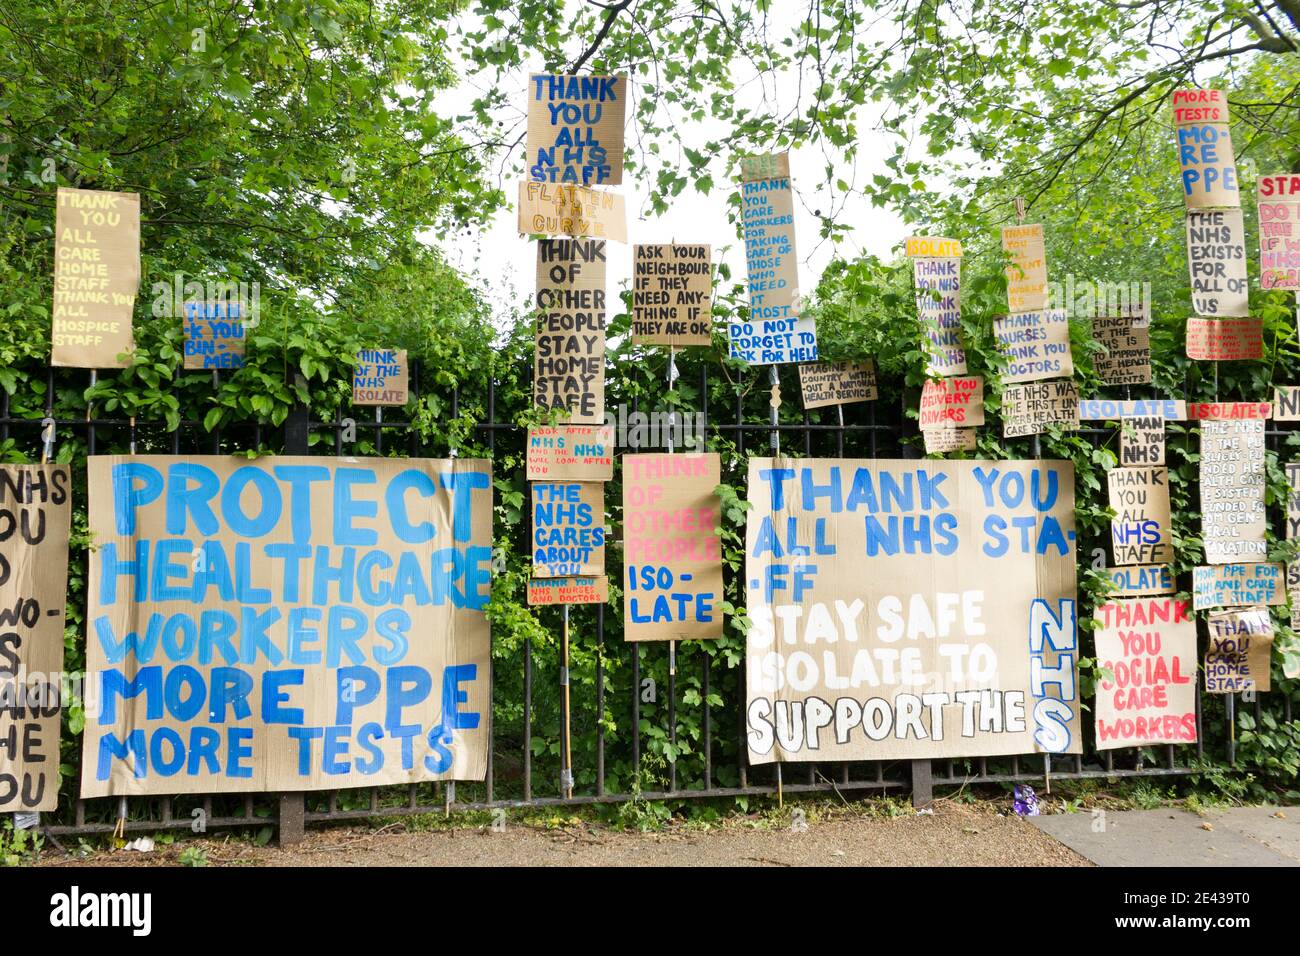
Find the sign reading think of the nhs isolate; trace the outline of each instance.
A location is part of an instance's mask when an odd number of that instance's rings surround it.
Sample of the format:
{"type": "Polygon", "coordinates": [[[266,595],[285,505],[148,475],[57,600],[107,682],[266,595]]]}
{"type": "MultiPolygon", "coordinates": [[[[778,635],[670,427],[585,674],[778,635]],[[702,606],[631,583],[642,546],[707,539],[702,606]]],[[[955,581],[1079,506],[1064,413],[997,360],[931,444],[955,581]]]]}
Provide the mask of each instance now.
{"type": "Polygon", "coordinates": [[[1075,576],[1074,477],[1071,463],[1055,461],[908,461],[758,458],[750,460],[745,578],[748,627],[746,724],[750,762],[946,757],[1081,752],[1075,576]]]}
{"type": "Polygon", "coordinates": [[[491,463],[481,460],[174,457],[93,457],[88,461],[90,526],[96,545],[90,557],[82,795],[301,790],[446,779],[482,780],[486,765],[489,718],[489,634],[485,608],[491,590],[491,463]]]}

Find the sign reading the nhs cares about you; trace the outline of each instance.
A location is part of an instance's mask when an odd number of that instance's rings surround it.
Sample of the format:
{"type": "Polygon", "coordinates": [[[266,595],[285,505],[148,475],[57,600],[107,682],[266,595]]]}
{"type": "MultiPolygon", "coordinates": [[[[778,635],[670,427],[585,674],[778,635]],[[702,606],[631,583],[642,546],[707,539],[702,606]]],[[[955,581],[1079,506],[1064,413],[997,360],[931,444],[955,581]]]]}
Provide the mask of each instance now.
{"type": "Polygon", "coordinates": [[[485,613],[491,582],[492,469],[486,460],[355,459],[118,456],[89,458],[90,524],[96,543],[90,559],[87,648],[88,708],[84,733],[82,795],[301,790],[446,779],[482,780],[486,765],[489,718],[489,628],[485,613]]]}
{"type": "Polygon", "coordinates": [[[1075,577],[1074,476],[1068,461],[910,461],[754,458],[749,467],[745,592],[748,618],[746,727],[750,762],[946,757],[1045,752],[1081,753],[1075,577]]]}

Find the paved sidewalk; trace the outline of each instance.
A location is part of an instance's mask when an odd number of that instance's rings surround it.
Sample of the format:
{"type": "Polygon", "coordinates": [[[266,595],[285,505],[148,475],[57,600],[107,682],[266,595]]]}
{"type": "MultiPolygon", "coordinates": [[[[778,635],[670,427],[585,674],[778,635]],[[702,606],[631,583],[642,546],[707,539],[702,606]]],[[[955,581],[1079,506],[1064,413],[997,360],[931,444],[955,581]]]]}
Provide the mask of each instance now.
{"type": "Polygon", "coordinates": [[[1247,807],[1207,813],[1203,816],[1176,808],[1107,812],[1101,817],[1088,812],[1032,817],[1030,822],[1091,861],[1102,866],[1261,866],[1300,867],[1300,808],[1247,807]]]}

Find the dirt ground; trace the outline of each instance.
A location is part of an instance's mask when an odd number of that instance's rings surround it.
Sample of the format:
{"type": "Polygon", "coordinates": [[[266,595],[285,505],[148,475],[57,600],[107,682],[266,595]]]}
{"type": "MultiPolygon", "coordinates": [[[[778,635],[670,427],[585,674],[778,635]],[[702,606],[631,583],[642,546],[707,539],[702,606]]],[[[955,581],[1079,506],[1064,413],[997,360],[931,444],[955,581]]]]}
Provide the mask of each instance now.
{"type": "Polygon", "coordinates": [[[495,830],[489,825],[416,829],[407,821],[376,828],[312,829],[303,843],[288,848],[264,847],[233,837],[177,841],[148,853],[119,850],[77,858],[48,848],[41,866],[180,866],[183,851],[193,860],[197,847],[208,865],[285,866],[838,866],[911,865],[1088,866],[1087,860],[1015,815],[1000,815],[993,807],[939,802],[931,814],[884,815],[850,812],[811,818],[735,817],[715,826],[680,824],[645,833],[614,829],[577,818],[549,825],[510,824],[495,830]]]}

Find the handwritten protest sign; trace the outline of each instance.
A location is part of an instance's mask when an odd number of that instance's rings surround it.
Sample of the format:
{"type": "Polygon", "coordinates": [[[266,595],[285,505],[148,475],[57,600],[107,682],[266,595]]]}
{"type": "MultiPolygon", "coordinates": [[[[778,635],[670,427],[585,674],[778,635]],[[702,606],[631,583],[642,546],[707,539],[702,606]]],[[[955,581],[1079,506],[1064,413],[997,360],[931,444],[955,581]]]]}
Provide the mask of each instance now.
{"type": "Polygon", "coordinates": [[[1300,462],[1290,462],[1285,465],[1289,488],[1289,492],[1287,500],[1287,518],[1286,539],[1300,538],[1300,462]]]}
{"type": "Polygon", "coordinates": [[[1130,401],[1094,398],[1081,400],[1079,404],[1079,416],[1081,420],[1116,420],[1136,418],[1162,418],[1166,420],[1181,420],[1187,417],[1186,403],[1180,400],[1166,399],[1136,400],[1130,401]]]}
{"type": "Polygon", "coordinates": [[[1011,313],[1039,311],[1048,308],[1047,274],[1044,233],[1042,224],[1006,226],[1001,231],[1002,249],[1010,261],[1005,271],[1007,282],[1008,308],[1011,313]]]}
{"type": "Polygon", "coordinates": [[[538,245],[533,394],[534,404],[544,409],[561,409],[567,423],[604,423],[606,296],[606,244],[598,240],[540,240],[538,245]]]}
{"type": "Polygon", "coordinates": [[[52,364],[56,366],[99,369],[129,366],[133,342],[132,318],[140,277],[140,199],[138,194],[58,187],[56,199],[52,327],[52,364]]]}
{"type": "Polygon", "coordinates": [[[1197,360],[1220,361],[1258,360],[1263,358],[1263,331],[1262,318],[1223,318],[1219,319],[1192,317],[1187,320],[1186,339],[1186,350],[1188,357],[1197,360]]]}
{"type": "Polygon", "coordinates": [[[776,154],[755,154],[742,156],[740,161],[741,177],[742,182],[750,182],[771,179],[788,179],[791,175],[788,151],[776,154]]]}
{"type": "Polygon", "coordinates": [[[589,185],[618,185],[622,183],[627,79],[625,75],[574,75],[530,74],[528,88],[527,141],[528,179],[541,182],[589,185]]]}
{"type": "Polygon", "coordinates": [[[978,445],[977,429],[952,426],[939,426],[922,430],[925,454],[942,454],[957,451],[977,450],[978,445]]]}
{"type": "Polygon", "coordinates": [[[1149,596],[1174,594],[1175,586],[1171,565],[1136,565],[1132,566],[1108,568],[1107,572],[1116,597],[1149,596]]]}
{"type": "Polygon", "coordinates": [[[482,779],[486,768],[490,698],[489,632],[485,611],[491,588],[492,463],[470,460],[113,456],[88,459],[89,521],[97,546],[90,554],[87,666],[99,713],[86,715],[81,795],[287,791],[453,779],[482,779]]]}
{"type": "Polygon", "coordinates": [[[520,185],[517,206],[518,231],[525,234],[570,237],[584,237],[625,242],[627,238],[626,200],[620,193],[582,186],[522,181],[520,185]]]}
{"type": "Polygon", "coordinates": [[[1046,751],[1080,753],[1074,537],[1074,483],[1071,463],[754,458],[749,462],[745,589],[748,618],[746,727],[750,762],[955,757],[1046,751]]]}
{"type": "Polygon", "coordinates": [[[712,274],[711,247],[707,245],[633,245],[632,306],[632,330],[634,343],[679,347],[712,344],[712,274]]]}
{"type": "Polygon", "coordinates": [[[1074,381],[1058,380],[1005,386],[1002,396],[1003,437],[1013,437],[1040,434],[1050,425],[1059,425],[1068,430],[1078,429],[1080,420],[1078,391],[1074,381]]]}
{"type": "Polygon", "coordinates": [[[1258,206],[1260,237],[1260,287],[1265,290],[1274,289],[1300,291],[1300,174],[1282,174],[1258,177],[1258,206]]]}
{"type": "Polygon", "coordinates": [[[1275,391],[1275,399],[1273,405],[1272,418],[1277,421],[1300,421],[1300,386],[1276,386],[1275,391]]]}
{"type": "Polygon", "coordinates": [[[1285,574],[1283,565],[1272,563],[1230,564],[1199,566],[1193,569],[1193,603],[1196,610],[1218,607],[1236,607],[1256,605],[1279,605],[1287,603],[1284,586],[1285,574]]]}
{"type": "Polygon", "coordinates": [[[1224,317],[1244,317],[1249,315],[1244,218],[1240,208],[1219,210],[1187,210],[1186,235],[1193,310],[1199,316],[1224,317]]]}
{"type": "Polygon", "coordinates": [[[1265,606],[1211,613],[1206,617],[1209,641],[1205,663],[1205,690],[1209,693],[1235,693],[1245,691],[1268,692],[1271,688],[1271,653],[1275,635],[1270,613],[1265,606]]]}
{"type": "Polygon", "coordinates": [[[1165,465],[1165,427],[1163,418],[1123,419],[1120,431],[1120,465],[1124,467],[1137,466],[1165,465]]]}
{"type": "Polygon", "coordinates": [[[631,455],[623,456],[624,576],[624,635],[627,641],[721,639],[723,618],[718,606],[723,596],[720,536],[720,501],[715,492],[720,482],[720,456],[711,453],[631,455]]]}
{"type": "Polygon", "coordinates": [[[1096,697],[1096,738],[1098,750],[1153,744],[1189,743],[1197,740],[1195,685],[1197,638],[1195,621],[1185,601],[1169,597],[1111,600],[1094,611],[1097,663],[1114,676],[1099,682],[1096,697]]]}
{"type": "Polygon", "coordinates": [[[184,369],[238,369],[245,364],[245,327],[239,303],[234,301],[217,301],[213,302],[186,302],[183,326],[185,336],[183,364],[184,369]]]}
{"type": "Polygon", "coordinates": [[[919,427],[922,431],[945,427],[971,427],[984,425],[984,381],[982,376],[964,376],[941,379],[928,379],[922,389],[919,411],[919,427]]]}
{"type": "Polygon", "coordinates": [[[918,313],[925,333],[924,343],[927,358],[926,374],[930,376],[963,375],[967,370],[966,357],[961,332],[960,318],[961,282],[960,277],[961,259],[956,257],[940,258],[921,258],[914,258],[914,280],[918,313]]]}
{"type": "Polygon", "coordinates": [[[56,809],[59,787],[61,704],[66,593],[71,505],[71,476],[67,465],[0,465],[0,704],[0,811],[51,811],[56,809]]]}
{"type": "Polygon", "coordinates": [[[570,578],[530,578],[527,588],[527,602],[529,606],[544,606],[564,604],[603,604],[609,601],[608,578],[603,574],[598,576],[570,578]]]}
{"type": "Polygon", "coordinates": [[[1201,456],[1199,469],[1203,540],[1207,564],[1223,564],[1264,560],[1267,551],[1265,505],[1265,422],[1258,420],[1210,421],[1201,423],[1201,456]]]}
{"type": "Polygon", "coordinates": [[[1149,322],[1129,315],[1093,316],[1092,327],[1094,337],[1104,350],[1093,354],[1094,369],[1103,383],[1113,385],[1145,384],[1152,382],[1149,322]]]}
{"type": "Polygon", "coordinates": [[[615,438],[613,425],[559,425],[529,428],[527,436],[526,476],[529,481],[559,480],[568,481],[607,481],[612,479],[615,438]]]}
{"type": "Polygon", "coordinates": [[[364,406],[404,406],[408,403],[409,363],[406,350],[383,349],[362,349],[357,352],[353,375],[353,405],[364,406]]]}
{"type": "Polygon", "coordinates": [[[1188,209],[1240,206],[1239,183],[1229,130],[1226,102],[1222,100],[1211,102],[1208,98],[1223,92],[1210,90],[1174,90],[1173,97],[1175,129],[1185,204],[1188,209]]]}
{"type": "Polygon", "coordinates": [[[858,362],[830,362],[804,363],[799,365],[799,377],[804,408],[810,410],[816,408],[875,400],[878,396],[875,365],[871,359],[858,362]]]}
{"type": "Polygon", "coordinates": [[[1272,416],[1272,404],[1268,402],[1185,402],[1184,407],[1184,414],[1187,420],[1195,421],[1216,420],[1266,420],[1272,416]]]}
{"type": "Polygon", "coordinates": [[[1107,474],[1110,507],[1116,512],[1112,522],[1112,551],[1115,565],[1163,564],[1172,561],[1174,553],[1170,527],[1171,515],[1167,469],[1163,467],[1144,468],[1113,468],[1107,474]]]}
{"type": "Polygon", "coordinates": [[[566,482],[551,481],[531,483],[533,562],[531,576],[535,578],[568,577],[592,577],[604,574],[606,532],[604,522],[604,485],[599,482],[566,482]]]}
{"type": "Polygon", "coordinates": [[[950,238],[931,236],[910,236],[905,239],[905,253],[908,258],[940,259],[959,258],[963,257],[963,251],[960,241],[950,238]]]}
{"type": "Polygon", "coordinates": [[[994,318],[994,331],[1001,354],[1007,359],[1008,366],[1001,376],[1006,384],[1072,376],[1074,369],[1069,340],[1069,319],[1067,310],[1059,309],[1036,312],[1024,312],[994,318]]]}

